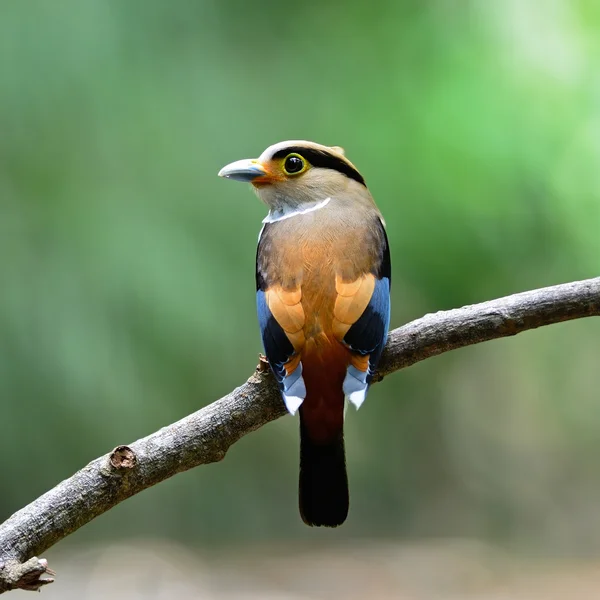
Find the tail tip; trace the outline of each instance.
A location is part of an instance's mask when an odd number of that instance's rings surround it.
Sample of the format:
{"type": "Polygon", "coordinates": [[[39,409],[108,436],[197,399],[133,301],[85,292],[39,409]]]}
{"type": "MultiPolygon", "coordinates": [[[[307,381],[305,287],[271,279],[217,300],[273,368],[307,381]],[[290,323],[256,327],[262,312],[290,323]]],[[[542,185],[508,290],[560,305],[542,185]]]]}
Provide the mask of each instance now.
{"type": "Polygon", "coordinates": [[[316,516],[318,515],[310,516],[307,515],[301,505],[300,510],[300,514],[303,521],[307,526],[314,527],[336,528],[342,525],[346,520],[348,513],[348,507],[346,506],[345,510],[339,512],[339,514],[326,515],[316,516]]]}

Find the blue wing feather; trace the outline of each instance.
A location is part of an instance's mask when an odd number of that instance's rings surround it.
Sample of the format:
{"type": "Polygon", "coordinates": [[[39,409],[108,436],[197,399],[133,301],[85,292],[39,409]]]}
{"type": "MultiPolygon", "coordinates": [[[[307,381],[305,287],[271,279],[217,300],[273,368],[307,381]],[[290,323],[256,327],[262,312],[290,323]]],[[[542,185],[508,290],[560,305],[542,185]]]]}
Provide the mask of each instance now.
{"type": "Polygon", "coordinates": [[[294,353],[293,347],[282,328],[277,322],[271,312],[267,304],[265,294],[262,290],[257,290],[257,310],[260,329],[265,353],[268,359],[273,372],[281,389],[283,389],[283,381],[286,375],[284,365],[294,353]]]}

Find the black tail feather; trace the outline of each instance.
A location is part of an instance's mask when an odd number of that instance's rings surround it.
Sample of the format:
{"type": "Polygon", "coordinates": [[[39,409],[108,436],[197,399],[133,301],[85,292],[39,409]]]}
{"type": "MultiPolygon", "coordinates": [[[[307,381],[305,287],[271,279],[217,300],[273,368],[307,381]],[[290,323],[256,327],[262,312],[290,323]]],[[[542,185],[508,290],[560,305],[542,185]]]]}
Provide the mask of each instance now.
{"type": "Polygon", "coordinates": [[[349,506],[348,480],[346,470],[343,430],[339,432],[334,439],[325,443],[316,443],[311,440],[301,419],[300,426],[300,466],[299,489],[299,503],[300,513],[304,522],[308,525],[313,526],[337,527],[343,523],[347,517],[349,506]]]}

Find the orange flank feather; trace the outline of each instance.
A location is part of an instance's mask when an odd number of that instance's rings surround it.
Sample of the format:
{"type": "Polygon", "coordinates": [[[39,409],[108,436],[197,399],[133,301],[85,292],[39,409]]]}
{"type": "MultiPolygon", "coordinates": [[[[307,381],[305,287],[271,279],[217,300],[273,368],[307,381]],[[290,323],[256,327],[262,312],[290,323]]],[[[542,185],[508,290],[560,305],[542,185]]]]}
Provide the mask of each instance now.
{"type": "Polygon", "coordinates": [[[305,316],[303,307],[301,303],[301,290],[299,289],[288,291],[279,286],[274,286],[266,292],[267,303],[271,312],[279,324],[286,333],[296,333],[304,327],[305,321],[305,316]]]}
{"type": "MultiPolygon", "coordinates": [[[[265,294],[268,306],[275,319],[285,332],[296,352],[300,352],[305,342],[305,337],[304,328],[306,319],[304,309],[301,303],[302,293],[300,288],[289,290],[284,290],[280,285],[275,285],[268,289],[265,294]]],[[[296,360],[294,368],[288,370],[288,374],[292,372],[299,362],[296,360]]]]}
{"type": "Polygon", "coordinates": [[[369,364],[370,354],[366,354],[362,355],[358,354],[351,354],[350,361],[353,366],[360,371],[365,372],[369,369],[369,364]]]}
{"type": "Polygon", "coordinates": [[[361,316],[368,304],[372,296],[375,285],[375,277],[369,273],[351,282],[344,282],[340,276],[336,274],[336,287],[337,297],[334,304],[332,325],[333,333],[340,342],[344,337],[350,328],[361,316]]]}

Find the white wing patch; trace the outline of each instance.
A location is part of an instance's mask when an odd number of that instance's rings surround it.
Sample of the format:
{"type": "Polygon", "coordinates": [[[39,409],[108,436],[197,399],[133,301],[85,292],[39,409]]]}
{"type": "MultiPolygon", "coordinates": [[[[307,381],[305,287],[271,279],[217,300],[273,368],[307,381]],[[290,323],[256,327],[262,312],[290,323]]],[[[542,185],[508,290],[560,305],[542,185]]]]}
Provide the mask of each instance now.
{"type": "Polygon", "coordinates": [[[357,410],[361,407],[366,398],[366,393],[367,391],[366,388],[359,391],[353,392],[347,397],[348,401],[354,405],[357,410]]]}
{"type": "Polygon", "coordinates": [[[303,402],[306,396],[306,388],[302,374],[302,363],[300,362],[294,371],[290,375],[285,377],[283,381],[283,390],[282,394],[284,402],[288,411],[292,415],[296,415],[295,414],[303,402]]]}
{"type": "Polygon", "coordinates": [[[290,413],[293,417],[303,402],[304,398],[296,396],[289,396],[284,393],[283,396],[284,402],[289,413],[290,413]]]}
{"type": "Polygon", "coordinates": [[[361,371],[353,366],[349,364],[343,384],[343,390],[346,400],[354,405],[358,410],[365,400],[368,387],[366,380],[368,375],[368,371],[366,372],[361,371]]]}

